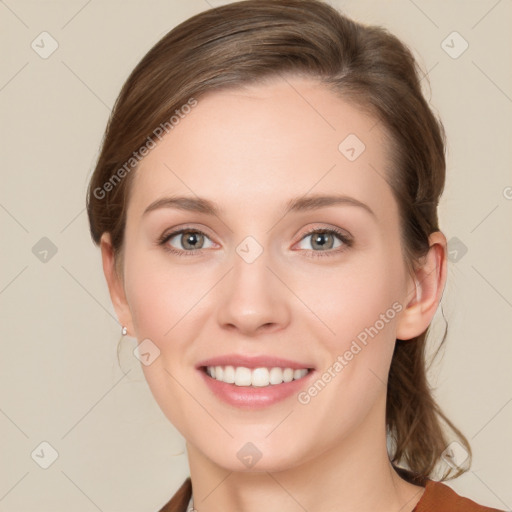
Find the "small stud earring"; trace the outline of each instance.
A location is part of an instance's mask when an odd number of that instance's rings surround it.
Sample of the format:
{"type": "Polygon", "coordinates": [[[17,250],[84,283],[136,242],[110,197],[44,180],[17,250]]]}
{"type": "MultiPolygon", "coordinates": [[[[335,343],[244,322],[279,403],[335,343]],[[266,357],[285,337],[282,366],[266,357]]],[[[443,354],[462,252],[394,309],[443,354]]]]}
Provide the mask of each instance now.
{"type": "Polygon", "coordinates": [[[124,326],[123,325],[121,332],[123,336],[126,336],[127,332],[127,328],[124,326]]]}

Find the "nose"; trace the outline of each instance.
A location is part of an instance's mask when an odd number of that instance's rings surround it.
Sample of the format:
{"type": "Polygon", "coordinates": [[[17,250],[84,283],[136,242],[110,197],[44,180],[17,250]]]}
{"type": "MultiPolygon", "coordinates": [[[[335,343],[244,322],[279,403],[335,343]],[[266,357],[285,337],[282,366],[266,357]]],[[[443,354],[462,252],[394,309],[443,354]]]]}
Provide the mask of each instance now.
{"type": "Polygon", "coordinates": [[[247,336],[255,336],[261,333],[271,333],[286,328],[290,321],[290,308],[289,301],[293,296],[284,283],[286,281],[270,260],[266,250],[253,262],[249,263],[235,253],[233,260],[233,267],[226,277],[219,283],[221,287],[218,299],[217,320],[222,329],[229,330],[247,336]]]}

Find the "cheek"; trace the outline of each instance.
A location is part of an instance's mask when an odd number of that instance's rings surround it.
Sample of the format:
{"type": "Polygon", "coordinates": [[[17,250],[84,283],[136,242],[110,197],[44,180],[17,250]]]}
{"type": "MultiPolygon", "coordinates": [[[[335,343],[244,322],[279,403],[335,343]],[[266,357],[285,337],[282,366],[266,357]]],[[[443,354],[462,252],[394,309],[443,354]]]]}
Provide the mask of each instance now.
{"type": "Polygon", "coordinates": [[[160,403],[172,396],[179,396],[180,388],[169,375],[168,371],[181,382],[190,378],[196,371],[194,367],[198,357],[195,340],[209,337],[204,333],[207,323],[212,317],[213,300],[215,283],[222,277],[222,273],[207,265],[172,265],[164,255],[134,250],[132,259],[127,259],[125,267],[127,299],[130,307],[135,335],[139,342],[148,338],[158,349],[158,357],[153,364],[143,367],[147,379],[154,393],[162,393],[157,399],[160,403]]]}
{"type": "Polygon", "coordinates": [[[398,313],[403,307],[399,302],[404,284],[404,276],[398,256],[388,255],[379,251],[374,251],[365,255],[355,257],[347,263],[328,270],[319,268],[310,270],[306,277],[300,274],[295,284],[301,298],[317,318],[318,325],[326,332],[324,338],[331,348],[340,348],[363,333],[360,337],[364,341],[364,331],[376,325],[377,329],[384,334],[393,331],[398,313]]]}
{"type": "MultiPolygon", "coordinates": [[[[284,267],[278,272],[300,300],[294,308],[289,291],[283,287],[282,301],[290,301],[291,326],[309,324],[309,331],[316,331],[331,353],[348,350],[351,340],[358,339],[364,343],[365,335],[375,324],[380,335],[392,334],[396,309],[392,308],[403,287],[403,270],[400,266],[400,255],[379,248],[369,251],[363,251],[335,264],[314,264],[310,262],[297,263],[291,270],[284,267]],[[385,315],[383,326],[381,315],[385,315]]],[[[173,265],[162,255],[147,251],[138,251],[134,246],[125,262],[125,284],[136,336],[140,340],[149,338],[163,351],[168,351],[171,346],[186,353],[186,339],[194,338],[194,328],[199,332],[206,318],[211,315],[219,302],[213,298],[218,291],[212,290],[225,271],[212,261],[194,265],[182,264],[173,265]]]]}
{"type": "MultiPolygon", "coordinates": [[[[126,292],[131,312],[135,334],[139,342],[148,339],[159,349],[158,355],[149,365],[141,364],[143,372],[152,394],[163,412],[175,427],[184,435],[188,432],[186,415],[182,411],[190,411],[191,403],[189,395],[183,391],[180,383],[195,382],[193,363],[193,344],[189,341],[196,338],[204,322],[198,320],[198,316],[205,309],[201,299],[210,287],[204,272],[200,275],[196,272],[183,270],[165,263],[161,257],[155,258],[148,251],[144,254],[133,251],[131,260],[127,258],[125,265],[126,292]]],[[[198,416],[198,424],[202,420],[201,411],[194,411],[198,416]]],[[[198,394],[187,384],[193,395],[198,394]]]]}
{"type": "Polygon", "coordinates": [[[387,252],[383,250],[369,252],[363,257],[354,258],[351,264],[337,269],[327,276],[319,271],[318,275],[314,274],[312,282],[323,286],[303,288],[307,291],[304,301],[314,305],[314,312],[330,330],[326,330],[319,322],[320,327],[324,332],[322,342],[327,358],[324,371],[336,376],[332,378],[333,385],[328,384],[330,390],[324,403],[337,402],[339,406],[363,414],[366,409],[384,389],[395,345],[397,320],[404,307],[401,301],[405,278],[399,251],[387,252]]]}
{"type": "Polygon", "coordinates": [[[133,272],[129,273],[126,280],[127,296],[131,311],[136,335],[138,339],[148,338],[157,343],[172,326],[173,315],[169,314],[177,307],[177,294],[169,291],[170,280],[166,276],[158,275],[146,267],[141,265],[133,272]]]}
{"type": "Polygon", "coordinates": [[[171,337],[174,330],[182,320],[194,314],[194,310],[207,290],[208,279],[204,271],[195,266],[198,271],[193,272],[165,263],[165,258],[159,257],[154,257],[149,253],[136,255],[135,251],[125,267],[127,297],[132,315],[135,329],[138,338],[147,337],[154,338],[155,343],[159,343],[167,337],[171,337]]]}
{"type": "MultiPolygon", "coordinates": [[[[310,388],[304,389],[299,398],[299,403],[304,405],[303,413],[312,418],[323,418],[331,424],[324,441],[328,443],[336,436],[345,435],[359,424],[385,395],[387,378],[395,344],[396,322],[402,308],[400,301],[400,269],[396,262],[394,267],[377,263],[370,265],[366,262],[363,266],[352,266],[349,272],[341,272],[321,281],[329,285],[328,291],[315,303],[315,313],[330,327],[331,333],[319,324],[324,333],[319,339],[317,353],[323,355],[324,366],[319,371],[319,378],[310,388]],[[333,416],[332,411],[344,411],[333,416]]],[[[307,300],[315,299],[312,291],[307,300]]],[[[320,298],[317,287],[315,294],[320,298]]]]}

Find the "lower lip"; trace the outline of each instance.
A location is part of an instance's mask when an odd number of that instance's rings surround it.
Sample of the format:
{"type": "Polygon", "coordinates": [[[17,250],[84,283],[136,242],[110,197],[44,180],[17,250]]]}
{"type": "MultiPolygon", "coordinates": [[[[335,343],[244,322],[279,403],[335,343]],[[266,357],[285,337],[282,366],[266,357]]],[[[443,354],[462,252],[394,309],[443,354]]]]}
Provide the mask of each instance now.
{"type": "Polygon", "coordinates": [[[207,385],[214,394],[223,401],[233,406],[251,409],[257,409],[269,406],[280,401],[284,400],[292,395],[297,394],[307,385],[316,371],[310,370],[308,374],[300,379],[289,382],[263,387],[236,386],[235,384],[230,384],[219,381],[209,376],[203,368],[198,370],[207,385]]]}

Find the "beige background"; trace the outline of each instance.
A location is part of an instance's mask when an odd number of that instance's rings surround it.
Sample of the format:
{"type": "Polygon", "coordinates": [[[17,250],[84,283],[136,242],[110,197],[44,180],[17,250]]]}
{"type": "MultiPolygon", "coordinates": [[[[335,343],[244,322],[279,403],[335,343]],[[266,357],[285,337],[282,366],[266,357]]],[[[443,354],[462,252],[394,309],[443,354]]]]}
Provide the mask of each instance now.
{"type": "MultiPolygon", "coordinates": [[[[0,2],[1,65],[0,76],[1,139],[3,143],[0,215],[2,248],[0,265],[1,357],[0,430],[1,434],[0,511],[157,511],[189,474],[183,440],[162,414],[149,391],[138,362],[131,354],[136,340],[125,340],[120,370],[115,355],[120,333],[100,267],[100,254],[90,241],[85,210],[85,191],[111,107],[127,75],[154,43],[177,23],[220,2],[201,0],[116,1],[112,0],[47,1],[7,0],[0,2]],[[45,60],[30,45],[34,41],[43,52],[40,34],[45,30],[58,42],[58,49],[45,60]],[[39,240],[48,237],[58,250],[43,263],[39,240]],[[48,470],[38,466],[51,452],[43,443],[48,442],[59,454],[48,470]]],[[[512,350],[512,178],[511,168],[512,112],[512,5],[510,0],[454,1],[399,0],[393,1],[330,1],[360,21],[385,25],[413,48],[430,80],[432,105],[444,121],[449,141],[447,186],[441,206],[441,224],[451,244],[452,261],[442,305],[450,325],[444,356],[433,366],[432,379],[440,403],[472,443],[475,458],[471,471],[449,484],[460,493],[486,505],[510,510],[512,503],[512,450],[510,438],[512,419],[512,389],[510,370],[512,350]],[[464,41],[455,35],[450,57],[441,44],[455,30],[470,46],[456,59],[452,55],[461,49],[464,41]]],[[[442,322],[437,314],[435,332],[442,332],[442,322]]],[[[46,51],[52,40],[44,35],[46,51]]]]}

